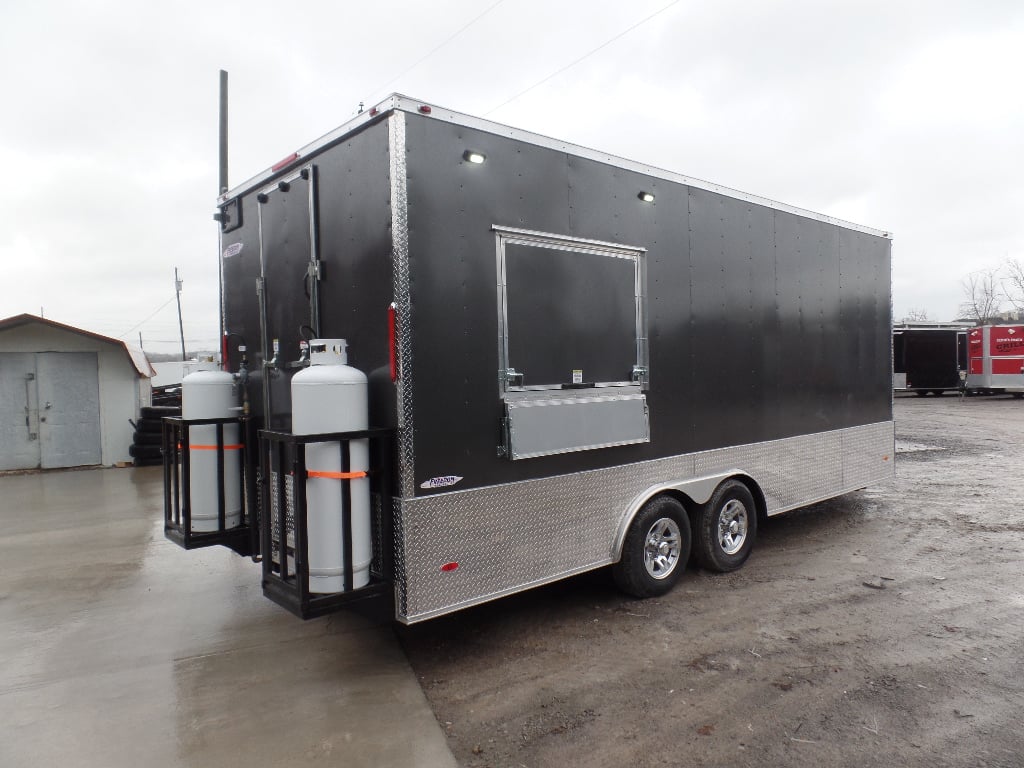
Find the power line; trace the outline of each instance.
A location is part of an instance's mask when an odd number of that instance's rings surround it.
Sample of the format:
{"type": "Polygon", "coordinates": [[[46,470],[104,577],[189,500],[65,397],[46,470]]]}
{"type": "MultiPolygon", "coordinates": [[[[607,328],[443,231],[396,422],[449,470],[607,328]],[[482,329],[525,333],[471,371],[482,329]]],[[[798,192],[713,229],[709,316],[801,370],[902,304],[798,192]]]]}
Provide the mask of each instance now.
{"type": "Polygon", "coordinates": [[[677,4],[680,0],[673,0],[669,4],[656,11],[600,45],[569,64],[559,69],[550,75],[535,83],[484,114],[484,118],[488,116],[534,89],[547,82],[581,62],[662,13],[677,4]]]}
{"type": "Polygon", "coordinates": [[[364,101],[369,102],[370,98],[386,88],[409,72],[446,45],[500,5],[505,0],[498,0],[477,16],[467,23],[430,51],[400,73],[379,87],[370,92],[364,101]]]}
{"type": "MultiPolygon", "coordinates": [[[[215,338],[197,339],[190,339],[186,338],[185,341],[188,344],[208,344],[217,345],[220,343],[220,339],[215,338]]],[[[169,343],[178,344],[181,338],[166,339],[145,338],[144,340],[147,344],[154,343],[169,343]]]]}
{"type": "Polygon", "coordinates": [[[123,338],[140,327],[176,299],[176,296],[169,299],[159,307],[142,321],[118,336],[118,338],[123,338]]]}

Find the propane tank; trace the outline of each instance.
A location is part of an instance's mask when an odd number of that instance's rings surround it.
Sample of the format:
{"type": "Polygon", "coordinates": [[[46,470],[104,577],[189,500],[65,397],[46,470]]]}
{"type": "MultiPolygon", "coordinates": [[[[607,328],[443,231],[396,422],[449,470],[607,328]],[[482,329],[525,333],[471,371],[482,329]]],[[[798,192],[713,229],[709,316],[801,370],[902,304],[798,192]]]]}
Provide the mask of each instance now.
{"type": "MultiPolygon", "coordinates": [[[[209,532],[219,530],[218,512],[217,433],[215,425],[189,425],[189,471],[191,526],[192,532],[209,532]]],[[[231,418],[237,416],[234,395],[233,376],[225,371],[205,370],[190,374],[182,379],[182,421],[218,418],[231,418]]],[[[240,525],[241,513],[241,449],[238,423],[230,423],[223,426],[225,529],[231,529],[240,525]]]]}
{"type": "MultiPolygon", "coordinates": [[[[342,468],[339,442],[311,443],[306,445],[306,484],[309,587],[311,593],[336,593],[344,590],[344,559],[342,513],[342,481],[350,481],[353,589],[368,585],[372,550],[369,479],[365,476],[369,466],[368,440],[350,441],[350,464],[346,472],[342,468]]],[[[345,339],[315,339],[310,342],[310,365],[293,376],[291,384],[292,412],[292,432],[299,435],[365,430],[368,424],[367,378],[364,373],[347,365],[346,343],[345,339]]]]}

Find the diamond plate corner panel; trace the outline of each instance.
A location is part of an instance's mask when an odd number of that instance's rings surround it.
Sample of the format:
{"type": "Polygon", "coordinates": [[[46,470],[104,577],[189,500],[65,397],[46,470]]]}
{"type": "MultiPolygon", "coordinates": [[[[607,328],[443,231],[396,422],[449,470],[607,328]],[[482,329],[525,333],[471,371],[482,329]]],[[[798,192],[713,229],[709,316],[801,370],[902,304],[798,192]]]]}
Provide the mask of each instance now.
{"type": "Polygon", "coordinates": [[[882,480],[889,480],[895,478],[895,435],[894,422],[886,422],[855,429],[847,430],[842,433],[844,462],[843,469],[843,485],[849,489],[857,489],[882,480]],[[879,461],[879,455],[884,447],[884,453],[879,461]]]}
{"type": "Polygon", "coordinates": [[[389,138],[394,294],[398,320],[398,375],[396,383],[398,403],[398,436],[399,450],[398,483],[402,496],[409,497],[414,495],[413,369],[411,300],[410,293],[407,168],[406,155],[406,126],[404,113],[397,111],[388,118],[389,138]]]}
{"type": "Polygon", "coordinates": [[[393,545],[394,593],[396,618],[402,619],[408,615],[408,601],[407,586],[408,582],[406,566],[405,544],[407,539],[403,523],[402,503],[400,499],[394,498],[392,502],[392,523],[393,545]]]}
{"type": "Polygon", "coordinates": [[[404,500],[396,511],[396,590],[398,619],[412,623],[614,562],[614,542],[627,510],[655,486],[733,471],[747,472],[764,490],[769,514],[802,506],[892,477],[893,422],[720,449],[576,474],[404,500]]]}

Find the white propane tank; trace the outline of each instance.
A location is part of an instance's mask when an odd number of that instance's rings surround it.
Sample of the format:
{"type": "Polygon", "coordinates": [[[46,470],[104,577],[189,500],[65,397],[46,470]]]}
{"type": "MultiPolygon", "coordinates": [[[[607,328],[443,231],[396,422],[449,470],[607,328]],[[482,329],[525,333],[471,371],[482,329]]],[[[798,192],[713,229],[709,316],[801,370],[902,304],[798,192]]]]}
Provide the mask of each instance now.
{"type": "MultiPolygon", "coordinates": [[[[292,433],[299,435],[365,430],[368,425],[367,377],[364,373],[347,365],[346,343],[345,339],[315,339],[310,342],[310,366],[293,375],[291,386],[292,410],[292,433]]],[[[336,593],[344,590],[344,562],[341,482],[345,477],[342,472],[340,446],[338,442],[306,444],[306,484],[309,587],[311,593],[336,593]]],[[[350,458],[351,508],[353,589],[368,585],[372,548],[369,480],[365,475],[369,468],[368,440],[350,441],[350,458]]]]}
{"type": "MultiPolygon", "coordinates": [[[[193,532],[218,531],[217,434],[215,425],[189,425],[189,465],[191,528],[193,532]]],[[[216,418],[231,418],[238,416],[233,389],[233,378],[230,373],[221,371],[199,371],[182,378],[182,421],[216,418]]],[[[225,529],[231,529],[240,525],[241,513],[241,449],[238,423],[223,426],[224,458],[225,529]]]]}

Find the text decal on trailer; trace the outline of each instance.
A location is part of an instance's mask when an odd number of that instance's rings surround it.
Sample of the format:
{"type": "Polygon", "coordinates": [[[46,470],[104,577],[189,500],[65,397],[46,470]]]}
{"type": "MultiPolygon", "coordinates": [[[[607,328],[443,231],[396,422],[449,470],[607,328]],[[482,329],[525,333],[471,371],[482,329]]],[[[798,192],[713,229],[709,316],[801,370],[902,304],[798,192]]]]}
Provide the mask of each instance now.
{"type": "Polygon", "coordinates": [[[1020,355],[1024,350],[1024,329],[1019,326],[1006,327],[1002,326],[996,326],[991,329],[990,344],[992,355],[1020,355]]]}
{"type": "Polygon", "coordinates": [[[436,477],[423,482],[420,486],[423,489],[431,489],[454,486],[464,478],[460,476],[443,476],[441,477],[436,477]]]}

